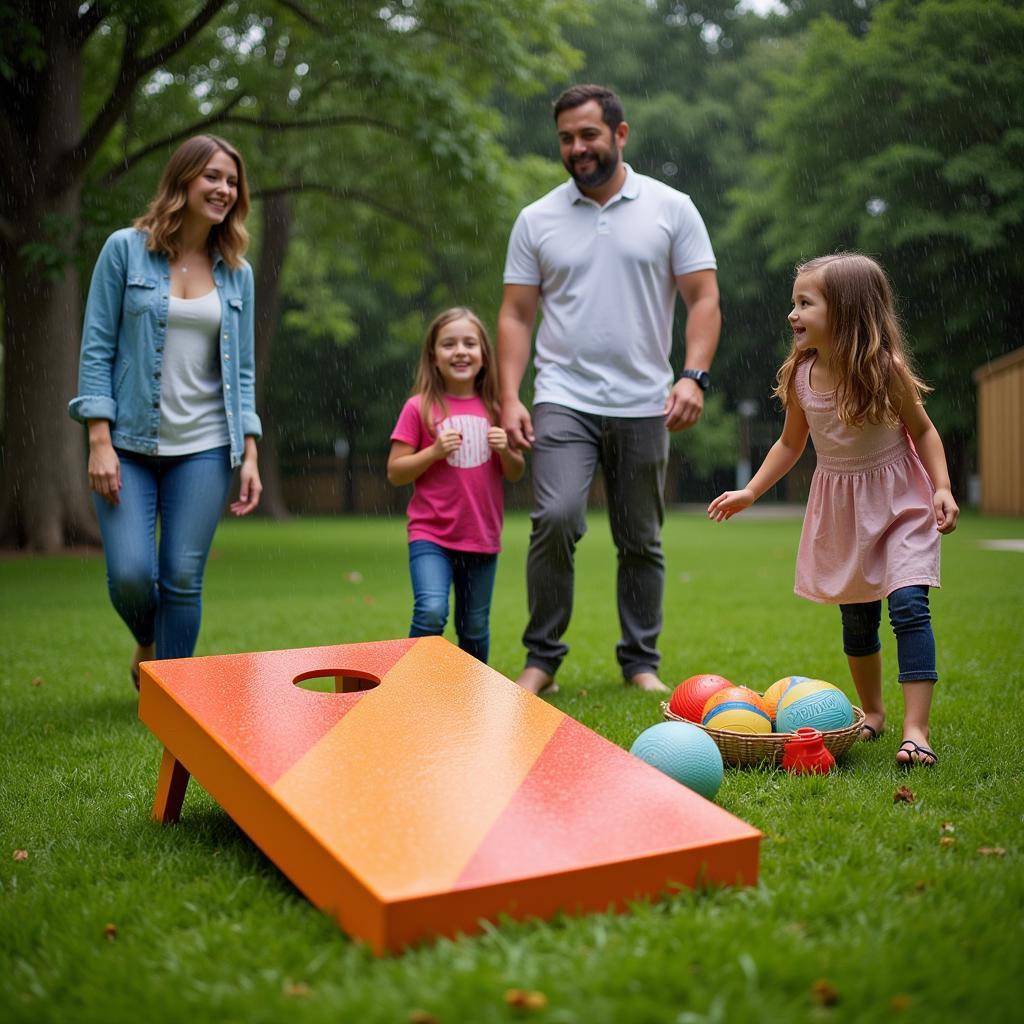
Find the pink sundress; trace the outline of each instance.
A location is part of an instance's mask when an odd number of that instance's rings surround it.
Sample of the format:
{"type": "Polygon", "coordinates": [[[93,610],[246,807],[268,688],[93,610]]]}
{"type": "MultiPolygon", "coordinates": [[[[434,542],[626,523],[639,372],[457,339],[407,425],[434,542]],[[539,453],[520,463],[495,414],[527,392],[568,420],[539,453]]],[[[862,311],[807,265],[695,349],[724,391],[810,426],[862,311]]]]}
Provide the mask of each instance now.
{"type": "Polygon", "coordinates": [[[854,428],[841,423],[835,408],[834,393],[815,392],[810,385],[811,358],[799,363],[795,373],[795,395],[806,416],[818,462],[810,487],[796,565],[795,593],[813,601],[832,604],[862,603],[884,598],[899,588],[912,585],[940,586],[940,537],[935,524],[930,480],[905,429],[872,424],[854,428]]]}

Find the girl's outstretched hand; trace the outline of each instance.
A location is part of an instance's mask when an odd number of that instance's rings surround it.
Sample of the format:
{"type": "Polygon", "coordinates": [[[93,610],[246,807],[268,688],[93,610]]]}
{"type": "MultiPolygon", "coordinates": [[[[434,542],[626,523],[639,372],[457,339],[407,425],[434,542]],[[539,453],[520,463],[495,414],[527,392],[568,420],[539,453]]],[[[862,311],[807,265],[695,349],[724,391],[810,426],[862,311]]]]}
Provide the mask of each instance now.
{"type": "Polygon", "coordinates": [[[714,499],[708,507],[708,517],[713,520],[719,522],[726,520],[754,503],[756,497],[748,487],[740,490],[726,491],[714,499]]]}
{"type": "Polygon", "coordinates": [[[933,507],[935,514],[937,529],[942,534],[949,534],[955,530],[959,514],[959,509],[949,489],[942,488],[935,491],[933,497],[933,507]]]}

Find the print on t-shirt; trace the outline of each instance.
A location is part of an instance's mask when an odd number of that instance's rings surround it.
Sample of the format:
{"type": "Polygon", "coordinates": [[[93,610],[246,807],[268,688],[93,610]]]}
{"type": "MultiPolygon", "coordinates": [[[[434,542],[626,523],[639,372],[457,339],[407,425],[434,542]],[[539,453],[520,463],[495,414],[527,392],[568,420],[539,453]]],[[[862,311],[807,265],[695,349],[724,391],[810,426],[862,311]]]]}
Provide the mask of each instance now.
{"type": "Polygon", "coordinates": [[[448,455],[446,460],[448,464],[456,468],[470,469],[485,464],[492,457],[487,441],[489,422],[482,417],[470,415],[459,415],[445,418],[438,427],[438,431],[451,430],[461,433],[462,441],[460,448],[448,455]]]}

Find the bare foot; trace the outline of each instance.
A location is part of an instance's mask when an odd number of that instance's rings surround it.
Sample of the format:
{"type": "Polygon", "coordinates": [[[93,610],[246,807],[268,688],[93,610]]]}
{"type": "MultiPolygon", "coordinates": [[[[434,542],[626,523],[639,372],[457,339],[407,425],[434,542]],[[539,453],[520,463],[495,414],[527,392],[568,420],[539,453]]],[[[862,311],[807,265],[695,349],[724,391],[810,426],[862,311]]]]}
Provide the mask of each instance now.
{"type": "Polygon", "coordinates": [[[152,643],[145,646],[137,644],[133,653],[130,669],[131,677],[136,690],[139,690],[139,664],[143,661],[153,660],[155,653],[155,644],[152,643]]]}
{"type": "Polygon", "coordinates": [[[536,695],[552,694],[559,692],[553,676],[537,667],[527,666],[521,673],[516,682],[522,688],[536,695]]]}
{"type": "Polygon", "coordinates": [[[640,672],[630,678],[626,681],[626,685],[634,687],[641,690],[653,692],[668,692],[669,688],[652,672],[640,672]]]}

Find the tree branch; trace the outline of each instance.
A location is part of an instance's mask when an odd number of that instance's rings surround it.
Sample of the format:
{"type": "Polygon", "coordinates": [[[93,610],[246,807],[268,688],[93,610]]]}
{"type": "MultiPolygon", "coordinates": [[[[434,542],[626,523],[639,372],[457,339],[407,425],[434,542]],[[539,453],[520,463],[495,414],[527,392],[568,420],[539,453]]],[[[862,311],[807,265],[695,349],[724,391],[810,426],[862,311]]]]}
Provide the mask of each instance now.
{"type": "Polygon", "coordinates": [[[407,212],[381,202],[372,195],[359,190],[314,182],[292,182],[284,185],[259,190],[252,193],[252,199],[267,198],[278,195],[300,192],[321,194],[337,200],[358,202],[410,227],[428,238],[432,237],[427,226],[415,219],[410,217],[407,212]]]}
{"type": "Polygon", "coordinates": [[[230,111],[244,98],[239,95],[217,113],[154,142],[133,153],[121,164],[111,169],[104,178],[104,184],[113,184],[133,166],[153,151],[167,146],[179,140],[202,132],[215,125],[225,124],[278,131],[355,125],[375,128],[401,138],[405,133],[395,125],[362,115],[338,115],[334,117],[290,122],[231,115],[230,111]]]}
{"type": "Polygon", "coordinates": [[[66,189],[87,167],[121,115],[132,97],[136,83],[152,69],[165,63],[191,41],[225,4],[227,0],[208,0],[197,15],[172,38],[145,57],[137,57],[135,48],[136,36],[132,24],[128,24],[121,64],[114,87],[77,144],[59,160],[48,184],[49,192],[58,194],[66,189]]]}
{"type": "Polygon", "coordinates": [[[295,14],[303,21],[317,30],[325,33],[329,31],[329,27],[323,22],[307,11],[295,0],[276,0],[280,5],[291,11],[295,14]]]}
{"type": "Polygon", "coordinates": [[[81,48],[96,29],[112,12],[111,4],[96,1],[82,14],[78,18],[70,34],[71,41],[76,48],[81,48]]]}
{"type": "Polygon", "coordinates": [[[102,180],[105,186],[111,186],[133,167],[155,151],[163,149],[183,139],[199,134],[205,133],[206,129],[225,120],[230,112],[243,99],[243,93],[233,98],[215,114],[154,141],[133,152],[120,163],[108,171],[102,180]]]}

